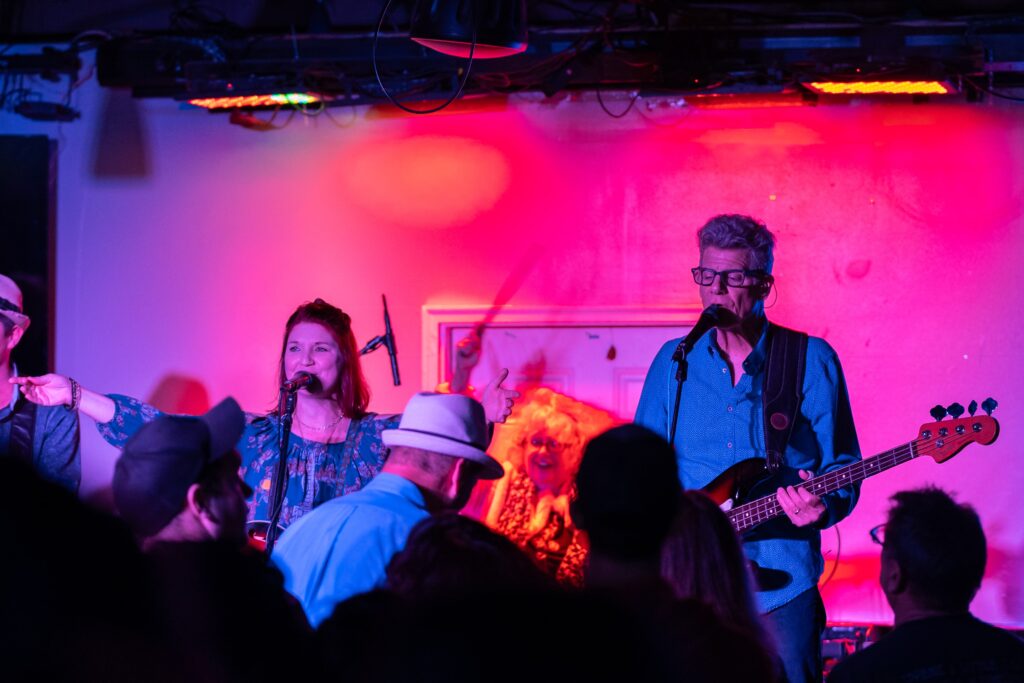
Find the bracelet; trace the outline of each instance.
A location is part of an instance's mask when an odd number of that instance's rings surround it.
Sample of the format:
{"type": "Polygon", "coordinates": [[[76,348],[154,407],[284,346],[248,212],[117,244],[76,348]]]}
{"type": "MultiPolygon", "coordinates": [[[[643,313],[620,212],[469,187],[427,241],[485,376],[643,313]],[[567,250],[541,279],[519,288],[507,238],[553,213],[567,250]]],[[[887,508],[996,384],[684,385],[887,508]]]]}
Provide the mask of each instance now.
{"type": "Polygon", "coordinates": [[[81,386],[77,381],[70,377],[68,377],[71,387],[71,402],[64,406],[66,410],[71,411],[77,410],[81,399],[81,386]]]}

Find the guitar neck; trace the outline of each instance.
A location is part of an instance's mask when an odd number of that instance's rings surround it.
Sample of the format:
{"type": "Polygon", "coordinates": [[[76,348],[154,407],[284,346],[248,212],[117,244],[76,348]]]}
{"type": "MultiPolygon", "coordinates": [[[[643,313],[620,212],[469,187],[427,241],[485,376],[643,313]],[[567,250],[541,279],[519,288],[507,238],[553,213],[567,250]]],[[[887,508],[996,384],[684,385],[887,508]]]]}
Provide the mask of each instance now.
{"type": "MultiPolygon", "coordinates": [[[[798,484],[798,486],[820,497],[867,478],[918,457],[917,439],[865,460],[860,461],[798,484]]],[[[734,529],[740,533],[784,514],[775,494],[772,494],[738,506],[727,512],[734,529]]]]}

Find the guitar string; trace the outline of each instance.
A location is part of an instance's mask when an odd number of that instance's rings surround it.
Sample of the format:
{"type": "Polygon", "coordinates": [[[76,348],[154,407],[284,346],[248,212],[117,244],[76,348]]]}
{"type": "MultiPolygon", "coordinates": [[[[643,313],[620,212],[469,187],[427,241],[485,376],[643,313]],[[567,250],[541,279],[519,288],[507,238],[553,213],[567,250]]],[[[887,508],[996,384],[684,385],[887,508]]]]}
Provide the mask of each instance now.
{"type": "MultiPolygon", "coordinates": [[[[862,462],[856,463],[813,480],[811,484],[800,484],[806,489],[816,493],[846,478],[847,474],[859,469],[857,481],[922,455],[931,455],[941,448],[961,448],[976,440],[962,433],[941,435],[938,439],[919,439],[886,452],[862,462]],[[943,445],[937,445],[940,439],[944,441],[943,445]],[[918,447],[918,453],[913,453],[914,447],[918,447]],[[865,474],[870,470],[875,470],[870,474],[865,474]]],[[[746,504],[752,512],[744,512],[744,506],[735,509],[736,516],[731,515],[730,519],[742,516],[745,521],[757,516],[752,526],[778,515],[781,511],[775,495],[746,504]]],[[[977,424],[978,418],[973,417],[961,421],[965,423],[973,421],[977,424]]],[[[957,424],[951,420],[950,426],[957,424]]]]}
{"type": "MultiPolygon", "coordinates": [[[[939,447],[930,447],[934,440],[916,440],[869,459],[826,474],[810,483],[799,484],[813,493],[823,492],[827,493],[830,486],[837,488],[847,485],[851,481],[861,481],[869,470],[873,473],[880,472],[924,454],[935,452],[939,447]],[[915,446],[923,443],[925,447],[920,449],[915,454],[915,446]]],[[[743,530],[780,515],[782,510],[774,494],[735,509],[731,519],[740,518],[738,530],[743,530]]]]}
{"type": "MultiPolygon", "coordinates": [[[[849,474],[857,469],[867,469],[884,460],[893,461],[876,469],[881,472],[888,468],[916,457],[913,453],[913,442],[901,446],[859,463],[854,463],[848,466],[826,474],[814,481],[813,485],[801,484],[802,487],[813,492],[820,490],[823,484],[826,488],[831,484],[835,484],[844,479],[850,479],[849,474]]],[[[742,517],[741,523],[753,522],[751,526],[776,516],[781,508],[777,501],[777,496],[774,494],[734,509],[730,514],[730,518],[742,517]]]]}
{"type": "MultiPolygon", "coordinates": [[[[820,491],[828,494],[830,485],[839,488],[853,481],[859,481],[867,477],[922,455],[931,455],[941,448],[950,448],[961,445],[960,441],[970,442],[976,440],[967,438],[968,435],[956,433],[933,439],[917,439],[868,459],[826,474],[821,477],[799,485],[815,494],[820,491]],[[942,446],[936,445],[940,439],[945,441],[942,446]]],[[[740,506],[729,511],[729,517],[737,531],[742,531],[779,515],[782,509],[777,500],[777,495],[772,495],[740,506]]],[[[971,418],[963,422],[968,422],[978,418],[971,418]]],[[[949,425],[956,424],[951,421],[949,425]]]]}

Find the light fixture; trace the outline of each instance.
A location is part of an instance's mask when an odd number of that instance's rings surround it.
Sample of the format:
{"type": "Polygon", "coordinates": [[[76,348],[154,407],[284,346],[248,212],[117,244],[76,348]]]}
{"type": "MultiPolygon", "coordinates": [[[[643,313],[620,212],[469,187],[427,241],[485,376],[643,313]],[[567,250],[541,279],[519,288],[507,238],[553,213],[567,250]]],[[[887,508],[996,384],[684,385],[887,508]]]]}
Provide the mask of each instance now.
{"type": "Polygon", "coordinates": [[[527,49],[528,34],[526,4],[525,0],[417,0],[412,15],[410,37],[416,42],[435,51],[457,57],[468,58],[471,52],[475,59],[501,58],[523,52],[527,49]]]}
{"type": "Polygon", "coordinates": [[[824,95],[941,95],[954,93],[955,89],[947,82],[932,80],[907,80],[905,81],[828,81],[804,82],[803,85],[814,92],[824,95]]]}
{"type": "Polygon", "coordinates": [[[234,109],[281,106],[286,105],[294,105],[298,106],[316,103],[321,100],[318,96],[307,93],[283,93],[281,94],[252,95],[202,98],[192,99],[188,101],[191,105],[213,110],[226,109],[234,109]]]}

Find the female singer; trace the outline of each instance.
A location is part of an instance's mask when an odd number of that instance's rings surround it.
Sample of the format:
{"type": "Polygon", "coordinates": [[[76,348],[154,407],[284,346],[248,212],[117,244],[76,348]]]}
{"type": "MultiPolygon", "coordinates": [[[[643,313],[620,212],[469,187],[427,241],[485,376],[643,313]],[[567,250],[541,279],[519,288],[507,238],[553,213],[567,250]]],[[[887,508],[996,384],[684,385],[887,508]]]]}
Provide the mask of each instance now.
{"type": "MultiPolygon", "coordinates": [[[[380,438],[381,431],[398,426],[400,415],[380,415],[367,411],[369,391],[361,369],[349,315],[319,298],[298,307],[286,323],[278,370],[280,383],[303,371],[314,377],[312,383],[298,390],[288,449],[286,487],[279,524],[282,529],[317,505],[363,487],[381,470],[387,452],[380,438]]],[[[66,405],[96,420],[101,434],[110,443],[120,448],[145,423],[162,414],[156,408],[125,395],[104,395],[88,390],[70,378],[50,373],[40,377],[13,377],[28,399],[41,405],[66,405]]],[[[246,426],[237,448],[242,458],[242,476],[255,493],[249,503],[250,533],[264,533],[270,514],[271,483],[279,454],[280,413],[275,411],[265,415],[246,414],[246,426]]],[[[490,421],[505,422],[519,393],[502,387],[506,369],[485,388],[481,398],[490,421]]]]}

